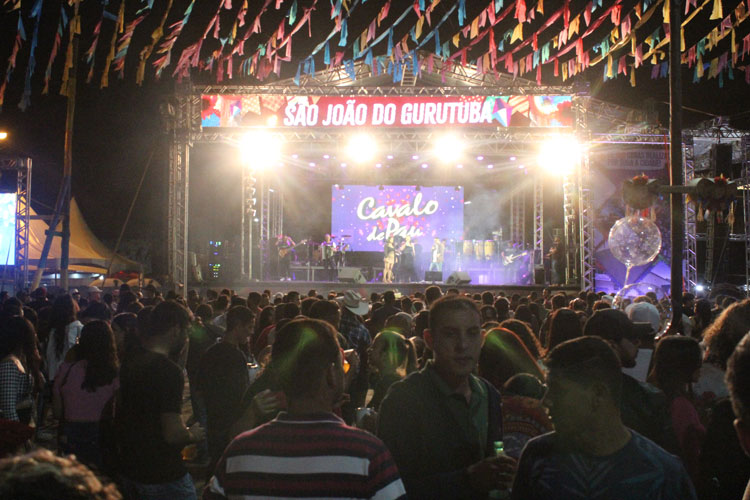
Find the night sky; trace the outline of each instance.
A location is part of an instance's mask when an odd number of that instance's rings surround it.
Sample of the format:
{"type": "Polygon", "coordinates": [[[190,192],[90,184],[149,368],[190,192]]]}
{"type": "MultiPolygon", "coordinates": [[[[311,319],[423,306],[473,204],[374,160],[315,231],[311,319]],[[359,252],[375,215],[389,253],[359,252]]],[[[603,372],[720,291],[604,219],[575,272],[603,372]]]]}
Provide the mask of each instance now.
{"type": "MultiPolygon", "coordinates": [[[[144,85],[136,86],[135,78],[138,56],[165,12],[168,1],[156,0],[141,24],[136,27],[125,63],[123,79],[110,69],[109,88],[98,88],[115,23],[105,18],[95,53],[92,83],[85,83],[89,65],[84,56],[93,41],[92,32],[102,13],[102,3],[92,0],[82,2],[81,58],[74,138],[73,193],[94,233],[109,243],[116,239],[152,148],[157,148],[125,237],[147,239],[157,246],[163,242],[166,212],[166,145],[158,105],[173,92],[172,71],[183,49],[199,39],[222,0],[199,0],[171,53],[172,64],[157,82],[149,58],[144,85]]],[[[29,15],[36,1],[22,0],[21,7],[27,38],[17,54],[17,65],[10,77],[0,118],[0,129],[6,129],[12,137],[0,147],[3,153],[30,155],[33,159],[32,205],[40,212],[48,212],[55,200],[62,171],[66,99],[58,95],[67,42],[67,28],[53,68],[49,95],[42,95],[43,79],[59,17],[61,1],[43,1],[35,70],[32,79],[31,105],[23,112],[18,107],[23,90],[34,23],[29,15]]],[[[750,129],[750,85],[746,84],[744,70],[735,68],[733,82],[725,77],[723,89],[715,78],[692,84],[693,71],[683,66],[685,114],[684,119],[687,126],[716,115],[730,116],[732,126],[750,129]]],[[[601,63],[577,76],[589,82],[592,96],[634,108],[653,107],[664,125],[668,124],[668,79],[651,79],[650,63],[636,71],[636,88],[630,86],[629,78],[624,76],[602,83],[603,69],[601,63]]],[[[226,198],[234,185],[233,157],[213,147],[201,152],[197,147],[191,161],[193,187],[208,190],[201,197],[206,200],[226,198]]],[[[298,63],[333,29],[330,1],[319,0],[312,16],[312,37],[308,38],[306,26],[293,37],[292,62],[282,64],[281,79],[294,76],[298,63]]],[[[16,0],[0,4],[0,74],[5,76],[16,33],[18,12],[9,10],[16,0]]],[[[368,0],[348,21],[349,40],[345,58],[352,58],[351,42],[368,26],[383,6],[386,0],[368,0]]],[[[249,37],[244,54],[248,55],[273,32],[293,2],[286,0],[277,12],[273,1],[261,19],[262,32],[249,37]]],[[[688,47],[721,21],[709,21],[711,2],[686,28],[686,43],[688,47]]],[[[243,2],[234,0],[231,9],[221,10],[219,38],[226,38],[243,2]]],[[[164,30],[182,17],[190,0],[173,0],[164,30]]],[[[232,205],[213,205],[203,217],[208,225],[227,217],[232,205]]],[[[447,39],[460,29],[455,12],[440,29],[441,40],[447,39]]],[[[148,1],[129,0],[125,7],[125,23],[135,18],[137,9],[148,8],[148,1]]],[[[414,12],[394,30],[394,40],[400,40],[418,20],[414,12]]],[[[212,71],[194,69],[190,77],[196,82],[210,83],[216,80],[215,66],[212,71]]],[[[395,1],[378,34],[412,2],[395,1]]],[[[203,44],[200,56],[203,60],[222,46],[210,33],[203,44]]],[[[638,31],[639,42],[662,23],[660,8],[651,21],[638,31]]],[[[466,1],[467,22],[471,22],[489,1],[466,1]]],[[[495,27],[497,40],[517,23],[512,14],[495,27]]],[[[238,84],[257,84],[255,77],[239,77],[239,61],[235,57],[235,78],[223,83],[238,84]]],[[[588,49],[613,27],[605,22],[603,28],[585,40],[588,49]]],[[[433,23],[454,4],[451,0],[442,0],[432,15],[433,23]]],[[[728,37],[706,55],[706,62],[729,49],[728,37]]],[[[523,29],[527,35],[541,27],[546,16],[539,15],[523,29]]],[[[738,26],[736,40],[742,50],[742,39],[750,30],[750,20],[738,26]]],[[[551,65],[545,65],[542,74],[544,83],[560,83],[552,74],[551,65]]],[[[249,0],[247,20],[253,19],[259,9],[260,0],[249,0]]],[[[581,11],[588,1],[572,0],[569,9],[574,14],[581,11]]],[[[739,2],[723,0],[724,16],[730,14],[739,2]]],[[[487,49],[484,42],[468,53],[470,61],[487,49]]],[[[554,12],[562,3],[548,0],[544,4],[545,13],[554,12]]],[[[117,14],[121,0],[109,0],[107,10],[117,14]]],[[[299,0],[298,18],[314,0],[299,0]]],[[[546,34],[545,40],[562,29],[561,19],[546,34]]],[[[624,0],[622,12],[629,12],[636,3],[632,0],[624,0]]],[[[375,47],[375,55],[385,54],[385,42],[375,47]]],[[[316,69],[325,69],[321,54],[317,54],[316,69]]],[[[338,49],[339,34],[332,38],[332,52],[338,49]]],[[[434,51],[434,42],[424,47],[434,51]]],[[[524,76],[534,79],[534,71],[524,76]]],[[[536,2],[526,0],[527,8],[536,2]]],[[[247,28],[240,27],[238,37],[247,28]]],[[[425,22],[424,33],[430,32],[425,22]]]]}

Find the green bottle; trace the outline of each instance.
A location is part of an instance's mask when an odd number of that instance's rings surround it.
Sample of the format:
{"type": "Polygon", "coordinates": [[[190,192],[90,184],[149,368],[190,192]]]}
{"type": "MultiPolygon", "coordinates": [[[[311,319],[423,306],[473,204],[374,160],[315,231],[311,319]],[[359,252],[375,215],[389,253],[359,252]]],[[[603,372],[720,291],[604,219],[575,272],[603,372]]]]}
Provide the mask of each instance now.
{"type": "MultiPolygon", "coordinates": [[[[492,499],[506,499],[510,498],[510,494],[509,490],[500,490],[496,489],[490,491],[488,496],[492,499]]],[[[493,446],[495,452],[495,456],[505,456],[503,441],[494,441],[493,446]]]]}

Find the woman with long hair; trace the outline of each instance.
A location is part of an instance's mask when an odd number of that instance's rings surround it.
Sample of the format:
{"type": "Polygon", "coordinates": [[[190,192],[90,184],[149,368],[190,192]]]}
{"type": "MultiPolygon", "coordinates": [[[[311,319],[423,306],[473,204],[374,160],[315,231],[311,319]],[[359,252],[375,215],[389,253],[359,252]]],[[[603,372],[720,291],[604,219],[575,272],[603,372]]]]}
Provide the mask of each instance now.
{"type": "Polygon", "coordinates": [[[382,330],[373,340],[368,350],[368,359],[369,371],[372,378],[370,386],[375,390],[368,406],[378,410],[381,403],[391,385],[396,382],[401,380],[418,368],[416,349],[412,341],[394,330],[382,330]]]}
{"type": "Polygon", "coordinates": [[[478,363],[480,375],[485,378],[500,391],[507,380],[519,373],[526,373],[544,380],[544,375],[536,360],[518,336],[510,330],[501,327],[491,330],[485,337],[478,363]]]}
{"type": "Polygon", "coordinates": [[[750,299],[746,299],[740,302],[735,302],[725,309],[703,332],[703,342],[705,351],[699,379],[693,386],[693,390],[698,399],[697,404],[704,406],[709,406],[719,399],[727,398],[729,394],[724,379],[727,361],[739,342],[747,332],[750,325],[750,299]]]}
{"type": "Polygon", "coordinates": [[[33,327],[29,321],[19,316],[3,318],[0,332],[0,418],[16,421],[28,424],[31,420],[33,397],[33,393],[39,390],[43,379],[40,373],[39,367],[41,359],[37,347],[36,334],[33,327]]]}
{"type": "Polygon", "coordinates": [[[108,323],[100,320],[96,320],[87,324],[82,330],[77,350],[77,361],[70,363],[65,363],[61,366],[53,388],[54,408],[56,416],[62,420],[62,435],[60,445],[64,453],[73,453],[85,464],[101,467],[102,457],[99,442],[99,423],[104,409],[114,395],[119,386],[119,365],[114,335],[108,323]]]}
{"type": "Polygon", "coordinates": [[[518,336],[535,360],[539,360],[541,358],[543,350],[541,345],[537,337],[533,332],[528,324],[522,321],[514,319],[506,319],[500,323],[500,327],[510,330],[518,336]]]}
{"type": "Polygon", "coordinates": [[[46,349],[47,372],[49,384],[54,383],[59,367],[65,359],[67,352],[77,343],[83,324],[77,320],[78,306],[69,293],[55,298],[50,314],[50,333],[46,349]]]}
{"type": "Polygon", "coordinates": [[[396,258],[396,249],[393,236],[389,236],[384,244],[384,260],[383,283],[392,283],[394,278],[393,269],[396,258]]]}
{"type": "Polygon", "coordinates": [[[678,336],[666,336],[660,340],[655,349],[649,381],[663,391],[668,398],[672,423],[680,449],[680,454],[689,473],[695,481],[698,477],[700,451],[706,431],[700,420],[698,412],[692,401],[690,385],[697,380],[700,372],[702,352],[700,346],[696,340],[690,337],[678,336]]]}

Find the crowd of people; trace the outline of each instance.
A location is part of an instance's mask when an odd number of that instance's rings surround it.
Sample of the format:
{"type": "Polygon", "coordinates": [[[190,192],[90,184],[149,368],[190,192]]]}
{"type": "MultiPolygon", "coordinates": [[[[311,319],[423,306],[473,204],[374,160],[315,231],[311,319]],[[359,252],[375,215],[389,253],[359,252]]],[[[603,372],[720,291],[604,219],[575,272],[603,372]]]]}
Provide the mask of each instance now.
{"type": "Polygon", "coordinates": [[[138,291],[125,285],[109,294],[92,287],[85,298],[79,292],[52,294],[41,288],[28,295],[0,296],[0,457],[0,500],[33,498],[172,499],[290,498],[541,499],[750,499],[750,457],[750,299],[683,296],[684,317],[677,334],[664,334],[663,304],[651,293],[617,303],[605,293],[530,292],[527,296],[497,292],[470,293],[433,286],[407,297],[392,290],[364,297],[354,289],[341,293],[252,291],[242,296],[229,289],[162,295],[153,285],[138,291]]]}

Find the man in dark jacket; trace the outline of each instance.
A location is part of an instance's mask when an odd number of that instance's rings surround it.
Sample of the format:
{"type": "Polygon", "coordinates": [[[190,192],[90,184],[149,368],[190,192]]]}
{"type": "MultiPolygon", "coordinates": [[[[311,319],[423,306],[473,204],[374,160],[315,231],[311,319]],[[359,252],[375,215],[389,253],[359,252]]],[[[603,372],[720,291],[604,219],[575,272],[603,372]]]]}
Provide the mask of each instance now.
{"type": "Polygon", "coordinates": [[[480,314],[473,300],[447,295],[434,303],[430,310],[429,328],[424,331],[424,339],[435,355],[424,369],[392,385],[381,405],[377,434],[388,446],[399,469],[410,499],[469,499],[486,498],[491,490],[507,490],[512,483],[515,460],[506,456],[495,456],[494,442],[502,440],[502,420],[499,394],[488,382],[473,375],[483,343],[480,314]]]}

